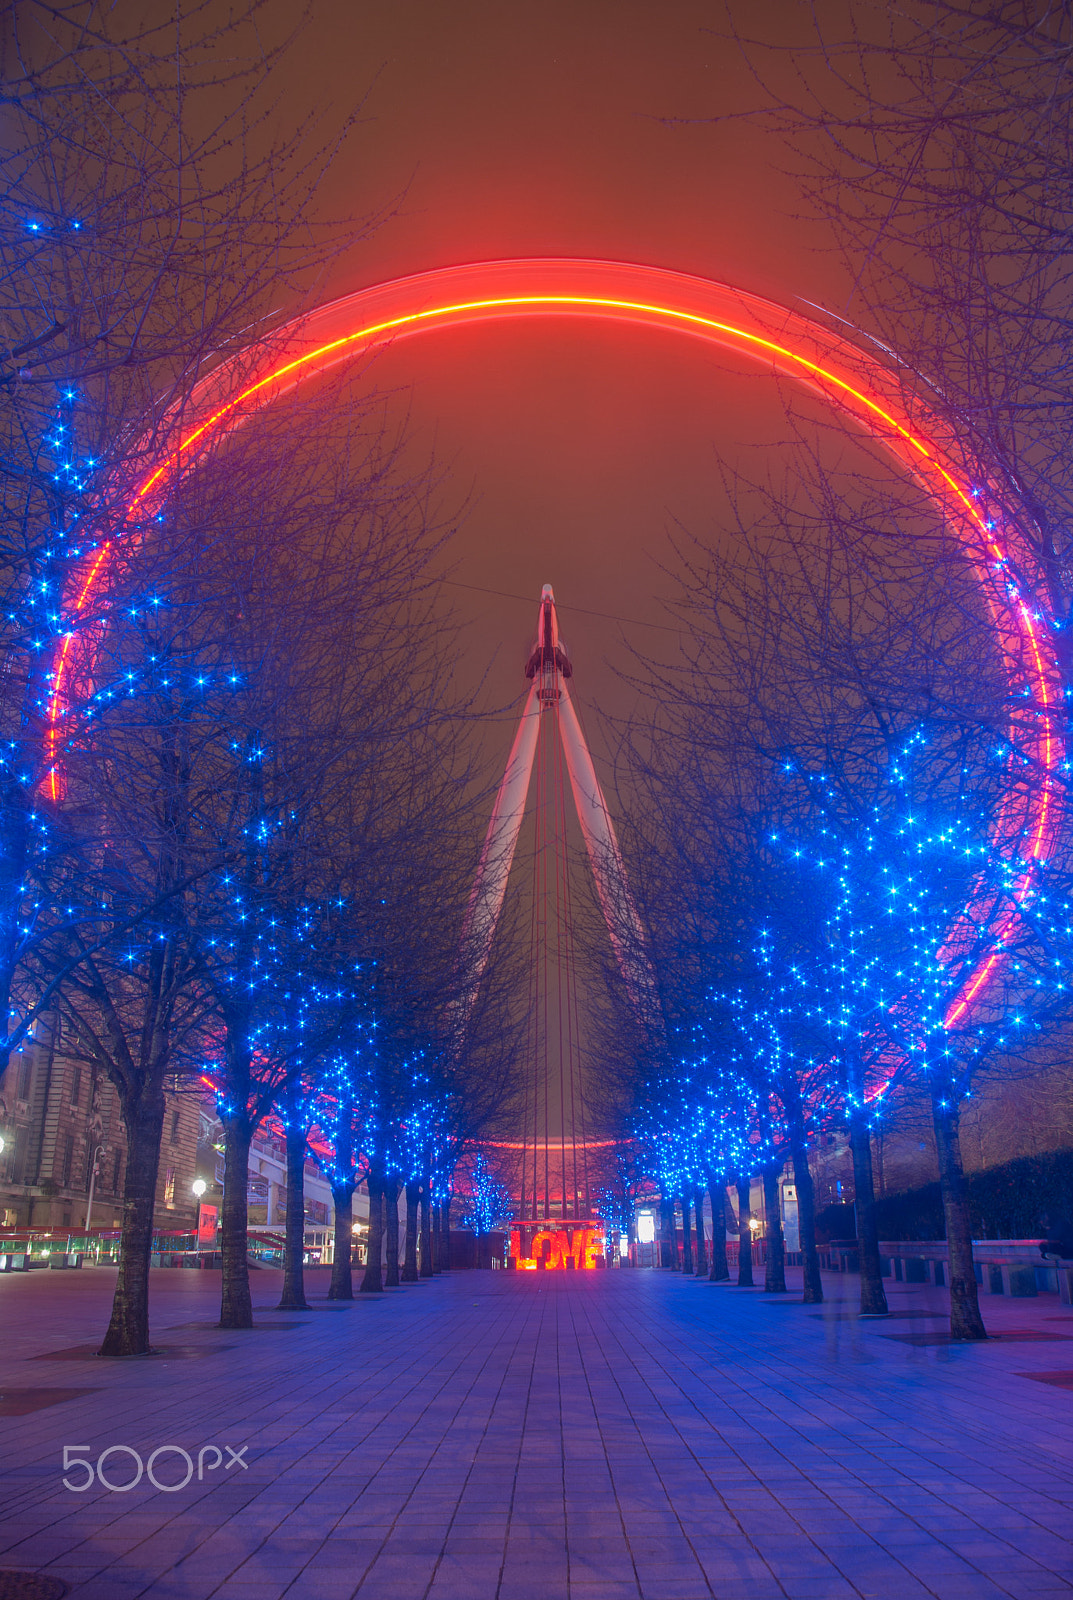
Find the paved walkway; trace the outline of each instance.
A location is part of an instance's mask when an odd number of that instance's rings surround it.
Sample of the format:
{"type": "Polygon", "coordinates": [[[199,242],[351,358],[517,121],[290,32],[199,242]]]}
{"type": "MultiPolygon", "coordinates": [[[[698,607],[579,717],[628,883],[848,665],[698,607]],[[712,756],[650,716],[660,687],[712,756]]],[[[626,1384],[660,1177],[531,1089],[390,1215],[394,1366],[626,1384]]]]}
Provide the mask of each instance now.
{"type": "MultiPolygon", "coordinates": [[[[0,1567],[52,1572],[68,1582],[76,1600],[451,1600],[921,1600],[1073,1595],[1073,1315],[1054,1299],[985,1302],[992,1330],[1028,1333],[969,1348],[933,1342],[943,1326],[944,1292],[896,1284],[890,1322],[857,1324],[848,1302],[823,1309],[654,1272],[560,1275],[464,1273],[306,1315],[264,1311],[254,1333],[213,1330],[217,1275],[154,1272],[156,1358],[109,1363],[69,1350],[100,1338],[114,1274],[100,1270],[0,1278],[3,1355],[0,1567]],[[171,1493],[143,1479],[129,1492],[63,1488],[63,1446],[97,1459],[109,1446],[131,1446],[145,1461],[158,1446],[247,1450],[242,1464],[214,1467],[215,1449],[202,1455],[202,1477],[171,1493]]],[[[134,1476],[134,1456],[117,1450],[103,1460],[104,1477],[120,1485],[134,1476]]],[[[175,1451],[155,1458],[157,1481],[175,1484],[187,1469],[175,1451]]],[[[267,1309],[278,1295],[278,1274],[258,1273],[254,1301],[267,1309]]]]}

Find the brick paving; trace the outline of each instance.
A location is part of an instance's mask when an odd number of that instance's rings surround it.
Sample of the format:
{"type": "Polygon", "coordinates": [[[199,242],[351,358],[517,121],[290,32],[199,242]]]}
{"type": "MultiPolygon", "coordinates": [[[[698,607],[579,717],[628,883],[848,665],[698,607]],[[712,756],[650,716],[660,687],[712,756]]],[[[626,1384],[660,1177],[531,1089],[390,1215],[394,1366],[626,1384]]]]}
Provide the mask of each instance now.
{"type": "MultiPolygon", "coordinates": [[[[262,1327],[245,1334],[213,1330],[217,1274],[154,1272],[154,1339],[162,1355],[107,1364],[77,1351],[101,1334],[115,1274],[101,1269],[0,1278],[2,1432],[0,1567],[50,1572],[68,1582],[74,1600],[468,1600],[942,1600],[1030,1600],[1073,1593],[1073,1390],[1073,1315],[1050,1295],[1027,1301],[984,1300],[995,1342],[964,1348],[907,1339],[942,1331],[944,1292],[894,1284],[890,1322],[861,1324],[833,1297],[821,1314],[788,1300],[647,1271],[563,1275],[459,1273],[338,1308],[258,1316],[262,1327]],[[63,1445],[83,1445],[94,1461],[107,1446],[129,1445],[145,1459],[159,1446],[246,1448],[246,1466],[217,1467],[172,1493],[143,1480],[127,1493],[63,1488],[63,1445]]],[[[257,1273],[254,1302],[267,1309],[278,1296],[278,1274],[257,1273]]],[[[133,1458],[116,1451],[103,1464],[113,1483],[132,1476],[133,1458]]],[[[156,1459],[158,1481],[176,1482],[186,1468],[175,1453],[156,1459]]],[[[857,1280],[831,1278],[830,1295],[852,1294],[857,1280]]],[[[324,1277],[310,1274],[313,1296],[325,1294],[324,1277]]]]}

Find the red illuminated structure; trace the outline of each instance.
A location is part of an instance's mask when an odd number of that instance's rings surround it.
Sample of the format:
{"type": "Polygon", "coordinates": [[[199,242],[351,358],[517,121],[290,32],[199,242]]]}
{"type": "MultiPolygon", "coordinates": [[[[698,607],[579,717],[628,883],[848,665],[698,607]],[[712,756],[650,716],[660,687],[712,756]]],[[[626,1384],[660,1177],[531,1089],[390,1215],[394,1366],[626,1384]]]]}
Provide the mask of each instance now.
{"type": "MultiPolygon", "coordinates": [[[[699,277],[620,262],[540,258],[477,263],[427,272],[358,291],[268,333],[252,347],[222,362],[176,409],[171,434],[154,469],[134,489],[129,507],[133,521],[155,514],[180,477],[264,408],[333,365],[356,359],[398,339],[459,325],[537,317],[578,317],[641,325],[696,339],[812,391],[873,439],[938,503],[949,526],[959,534],[987,606],[1012,694],[1034,719],[1032,733],[1017,732],[1018,759],[1028,757],[1040,780],[1017,791],[1000,823],[996,846],[1028,862],[1047,858],[1052,844],[1052,777],[1065,757],[1055,715],[1061,698],[1047,619],[1035,596],[1045,592],[1031,555],[995,486],[974,479],[956,434],[885,350],[874,352],[847,338],[814,313],[806,315],[699,277]]],[[[70,686],[93,643],[80,643],[73,625],[86,609],[110,552],[107,543],[94,553],[66,601],[72,624],[55,663],[47,733],[48,787],[55,798],[62,785],[62,736],[70,686]]],[[[982,961],[950,1008],[948,1023],[960,1022],[1001,958],[997,952],[982,961]]],[[[1025,869],[1019,894],[1030,893],[1030,868],[1025,869]]]]}

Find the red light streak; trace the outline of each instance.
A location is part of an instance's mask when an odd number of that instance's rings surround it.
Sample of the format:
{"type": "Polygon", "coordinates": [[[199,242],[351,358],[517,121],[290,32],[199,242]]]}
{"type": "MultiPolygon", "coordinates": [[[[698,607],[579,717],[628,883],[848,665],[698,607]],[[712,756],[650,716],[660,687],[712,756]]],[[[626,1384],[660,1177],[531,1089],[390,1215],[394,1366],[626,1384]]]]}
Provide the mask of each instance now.
{"type": "MultiPolygon", "coordinates": [[[[1028,855],[1043,860],[1050,846],[1050,777],[1063,753],[1053,725],[1055,663],[1040,638],[1040,626],[1022,600],[1004,591],[1005,548],[955,464],[960,444],[943,422],[906,388],[897,370],[810,317],[711,281],[630,263],[537,258],[445,268],[376,286],[319,309],[277,330],[263,342],[267,370],[232,390],[250,351],[229,359],[185,399],[182,410],[195,416],[193,426],[174,425],[175,441],[132,495],[129,512],[160,503],[183,465],[193,466],[236,426],[298,385],[300,380],[399,338],[434,329],[542,315],[599,317],[678,332],[739,354],[814,389],[883,444],[968,534],[969,555],[985,593],[1011,683],[1026,687],[1043,724],[1034,745],[1044,775],[1019,812],[1002,817],[999,832],[1028,838],[1028,855]],[[1027,641],[1032,670],[1024,674],[1016,639],[1027,641]],[[925,417],[923,430],[912,416],[925,417]]],[[[62,789],[58,753],[73,634],[67,633],[57,653],[46,733],[47,791],[56,799],[62,789]]],[[[961,1020],[1001,958],[997,950],[971,975],[947,1015],[948,1027],[961,1020]]],[[[85,610],[111,546],[106,543],[89,564],[70,607],[76,616],[85,610]]],[[[1018,893],[1030,892],[1027,875],[1018,893]]],[[[1017,554],[1032,569],[1026,550],[1017,554]]]]}

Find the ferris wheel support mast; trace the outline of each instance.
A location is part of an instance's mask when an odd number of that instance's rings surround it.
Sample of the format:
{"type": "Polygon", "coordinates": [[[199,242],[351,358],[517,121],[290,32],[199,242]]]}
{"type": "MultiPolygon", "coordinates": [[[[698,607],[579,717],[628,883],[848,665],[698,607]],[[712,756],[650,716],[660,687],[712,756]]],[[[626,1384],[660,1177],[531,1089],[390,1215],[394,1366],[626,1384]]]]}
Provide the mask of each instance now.
{"type": "Polygon", "coordinates": [[[480,858],[463,925],[462,944],[471,1003],[486,966],[504,898],[508,879],[524,814],[539,732],[539,707],[537,701],[537,687],[535,682],[530,688],[496,799],[480,858]]]}
{"type": "Polygon", "coordinates": [[[616,959],[635,1006],[650,997],[654,982],[646,952],[643,926],[628,886],[624,863],[612,821],[566,680],[561,683],[560,730],[576,810],[594,875],[599,901],[616,959]]]}
{"type": "Polygon", "coordinates": [[[568,655],[560,640],[552,586],[545,584],[541,596],[536,639],[525,669],[531,684],[492,813],[463,926],[462,945],[471,1007],[489,956],[526,807],[542,712],[557,708],[559,729],[574,801],[612,946],[633,1004],[645,1007],[653,996],[654,980],[645,950],[643,926],[629,890],[624,864],[615,831],[568,685],[573,669],[568,655]]]}

